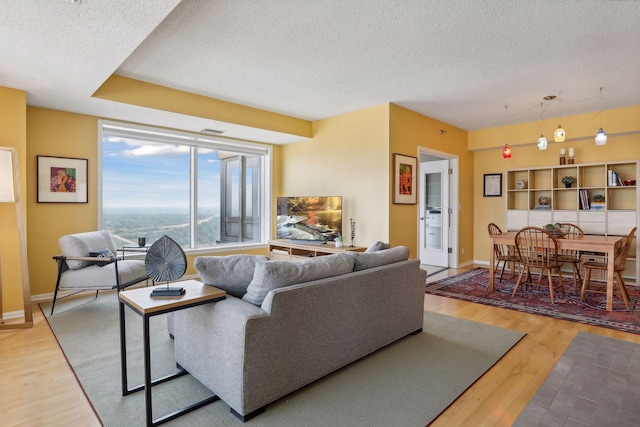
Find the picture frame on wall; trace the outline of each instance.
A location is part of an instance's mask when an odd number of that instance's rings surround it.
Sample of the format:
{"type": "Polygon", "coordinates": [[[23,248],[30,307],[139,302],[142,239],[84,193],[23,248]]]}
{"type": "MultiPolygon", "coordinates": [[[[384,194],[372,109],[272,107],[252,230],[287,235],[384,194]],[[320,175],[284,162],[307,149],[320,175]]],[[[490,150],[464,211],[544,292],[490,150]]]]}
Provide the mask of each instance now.
{"type": "Polygon", "coordinates": [[[402,154],[394,153],[393,162],[394,162],[393,173],[393,204],[416,204],[417,200],[417,190],[416,186],[417,182],[416,178],[417,168],[417,157],[407,156],[402,154]]]}
{"type": "Polygon", "coordinates": [[[502,173],[497,173],[493,174],[484,174],[483,193],[483,197],[502,197],[502,173]]]}
{"type": "Polygon", "coordinates": [[[42,156],[37,155],[37,203],[88,203],[88,160],[80,158],[42,156]]]}

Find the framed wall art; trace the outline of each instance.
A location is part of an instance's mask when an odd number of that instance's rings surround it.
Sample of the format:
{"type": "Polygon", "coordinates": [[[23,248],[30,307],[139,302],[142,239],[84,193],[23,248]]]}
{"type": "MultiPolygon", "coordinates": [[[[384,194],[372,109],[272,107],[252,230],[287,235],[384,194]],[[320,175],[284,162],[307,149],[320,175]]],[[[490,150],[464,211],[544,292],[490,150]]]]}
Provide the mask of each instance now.
{"type": "Polygon", "coordinates": [[[502,173],[498,173],[496,174],[484,174],[483,197],[502,197],[502,173]]]}
{"type": "Polygon", "coordinates": [[[394,155],[393,182],[393,204],[416,204],[417,196],[416,180],[417,166],[417,159],[418,158],[395,153],[394,155]]]}
{"type": "Polygon", "coordinates": [[[88,159],[42,156],[37,156],[37,203],[88,203],[88,189],[87,176],[88,159]]]}

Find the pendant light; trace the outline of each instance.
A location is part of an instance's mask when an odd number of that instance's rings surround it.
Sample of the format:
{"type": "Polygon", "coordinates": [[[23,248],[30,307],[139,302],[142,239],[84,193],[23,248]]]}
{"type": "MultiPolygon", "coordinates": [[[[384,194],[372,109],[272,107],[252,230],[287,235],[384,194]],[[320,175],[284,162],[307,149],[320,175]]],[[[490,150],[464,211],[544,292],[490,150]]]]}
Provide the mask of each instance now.
{"type": "MultiPolygon", "coordinates": [[[[595,136],[595,144],[599,146],[608,144],[607,143],[608,136],[601,126],[595,136]]],[[[602,87],[600,87],[600,98],[602,102],[602,87]]],[[[601,114],[601,125],[602,123],[602,115],[604,110],[605,109],[601,110],[599,114],[601,114]]]]}
{"type": "MultiPolygon", "coordinates": [[[[537,141],[537,148],[540,150],[546,150],[547,148],[547,142],[548,142],[546,138],[543,134],[541,134],[537,141]]],[[[541,112],[540,117],[542,123],[543,109],[543,103],[540,104],[541,108],[541,112]]]]}
{"type": "Polygon", "coordinates": [[[599,146],[608,144],[607,143],[607,141],[608,137],[606,133],[601,126],[595,136],[595,144],[599,146]]]}
{"type": "Polygon", "coordinates": [[[554,136],[554,141],[557,142],[564,142],[565,140],[565,131],[560,124],[556,130],[555,129],[554,136]]]}
{"type": "Polygon", "coordinates": [[[505,145],[502,150],[502,155],[504,159],[510,159],[512,156],[512,151],[508,144],[505,144],[505,145]]]}
{"type": "Polygon", "coordinates": [[[547,148],[547,144],[548,142],[546,138],[543,134],[541,134],[537,141],[537,146],[539,150],[546,150],[547,148]]]}
{"type": "MultiPolygon", "coordinates": [[[[554,141],[557,142],[564,142],[566,134],[564,129],[560,124],[557,129],[554,132],[554,141]]],[[[549,95],[542,98],[546,101],[551,101],[556,100],[559,98],[555,95],[549,95]]],[[[559,117],[559,113],[558,111],[558,115],[559,117]]]]}
{"type": "MultiPolygon", "coordinates": [[[[503,148],[502,153],[503,159],[511,159],[512,155],[512,151],[510,146],[506,142],[503,148]]],[[[507,105],[505,105],[505,118],[503,122],[503,126],[506,122],[508,116],[507,113],[507,105]]],[[[504,127],[503,127],[503,131],[505,130],[504,127]]]]}

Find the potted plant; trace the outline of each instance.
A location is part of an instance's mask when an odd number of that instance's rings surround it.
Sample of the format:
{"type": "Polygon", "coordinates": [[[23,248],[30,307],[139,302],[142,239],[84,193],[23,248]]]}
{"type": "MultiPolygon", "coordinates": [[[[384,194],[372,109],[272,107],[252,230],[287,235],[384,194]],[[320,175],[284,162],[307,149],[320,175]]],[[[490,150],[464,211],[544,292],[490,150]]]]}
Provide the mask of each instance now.
{"type": "Polygon", "coordinates": [[[575,181],[576,180],[575,177],[571,176],[563,176],[561,180],[565,185],[566,188],[570,188],[571,186],[575,181]]]}
{"type": "Polygon", "coordinates": [[[336,238],[335,236],[334,242],[335,240],[335,246],[336,248],[340,248],[343,247],[343,238],[339,232],[336,238]]]}

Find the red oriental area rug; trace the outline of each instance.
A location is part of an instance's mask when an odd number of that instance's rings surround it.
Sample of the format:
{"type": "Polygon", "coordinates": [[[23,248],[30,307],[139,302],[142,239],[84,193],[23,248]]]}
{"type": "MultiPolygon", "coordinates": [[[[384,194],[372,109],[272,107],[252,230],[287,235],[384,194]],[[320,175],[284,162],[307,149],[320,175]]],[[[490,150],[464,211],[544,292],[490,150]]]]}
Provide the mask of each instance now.
{"type": "MultiPolygon", "coordinates": [[[[640,291],[634,286],[627,286],[631,300],[630,306],[631,310],[627,311],[621,299],[614,295],[613,304],[614,311],[610,312],[605,310],[605,296],[601,294],[587,294],[584,302],[580,302],[579,292],[574,290],[573,278],[570,273],[564,279],[565,295],[564,299],[558,291],[555,295],[555,305],[551,304],[548,287],[529,286],[526,291],[519,290],[514,298],[512,294],[517,277],[511,279],[506,271],[502,283],[496,279],[495,292],[488,292],[489,272],[487,268],[478,268],[427,284],[426,293],[477,303],[591,325],[640,334],[640,291]]],[[[554,284],[558,283],[559,278],[553,277],[554,284]]],[[[538,275],[534,275],[534,280],[537,284],[538,275]]]]}

